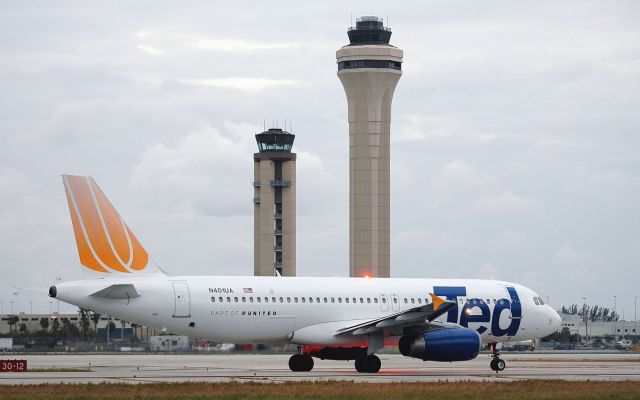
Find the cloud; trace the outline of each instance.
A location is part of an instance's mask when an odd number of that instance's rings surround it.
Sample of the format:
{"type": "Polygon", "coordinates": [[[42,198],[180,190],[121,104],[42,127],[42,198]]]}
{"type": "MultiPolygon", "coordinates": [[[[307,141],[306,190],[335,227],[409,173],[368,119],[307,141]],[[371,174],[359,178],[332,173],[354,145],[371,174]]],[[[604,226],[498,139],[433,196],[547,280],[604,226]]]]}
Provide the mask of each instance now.
{"type": "Polygon", "coordinates": [[[162,31],[138,31],[135,36],[140,41],[146,43],[138,46],[151,47],[147,43],[161,44],[166,47],[183,48],[190,48],[200,50],[233,53],[259,52],[271,50],[284,50],[297,48],[301,46],[299,43],[291,42],[277,42],[259,41],[237,38],[223,38],[185,33],[170,32],[162,31]]]}
{"type": "Polygon", "coordinates": [[[283,79],[253,78],[238,78],[223,78],[201,79],[178,79],[179,82],[190,85],[208,87],[226,88],[237,89],[247,91],[259,91],[280,86],[293,86],[302,84],[297,80],[283,79]]]}
{"type": "Polygon", "coordinates": [[[141,50],[148,54],[156,56],[161,55],[165,53],[164,51],[154,47],[147,45],[139,45],[136,47],[141,50]]]}
{"type": "Polygon", "coordinates": [[[198,49],[228,52],[243,52],[267,50],[276,50],[296,48],[301,45],[297,43],[285,42],[278,43],[253,41],[237,39],[215,39],[199,36],[192,35],[190,36],[185,36],[187,45],[198,49]]]}
{"type": "Polygon", "coordinates": [[[515,195],[509,190],[505,190],[502,194],[494,196],[480,198],[474,202],[473,207],[476,212],[495,214],[517,214],[528,213],[536,208],[536,202],[532,199],[528,197],[515,195]]]}
{"type": "MultiPolygon", "coordinates": [[[[255,145],[250,141],[254,138],[248,133],[258,131],[259,127],[247,125],[244,138],[239,139],[230,137],[209,126],[204,126],[181,138],[174,144],[158,143],[147,148],[142,155],[140,160],[132,169],[130,185],[141,196],[156,207],[178,214],[221,216],[247,213],[251,208],[251,188],[250,183],[253,165],[250,155],[255,145]]],[[[237,125],[226,124],[233,129],[237,129],[237,125]]]]}
{"type": "Polygon", "coordinates": [[[578,251],[570,246],[565,244],[553,255],[553,262],[560,267],[559,272],[565,280],[580,281],[587,283],[590,285],[597,284],[600,274],[602,257],[595,253],[587,251],[578,251]]]}
{"type": "Polygon", "coordinates": [[[429,116],[419,115],[403,115],[397,125],[398,127],[391,136],[392,142],[407,141],[416,141],[427,140],[439,136],[448,136],[455,132],[458,127],[456,120],[442,115],[429,116]]]}

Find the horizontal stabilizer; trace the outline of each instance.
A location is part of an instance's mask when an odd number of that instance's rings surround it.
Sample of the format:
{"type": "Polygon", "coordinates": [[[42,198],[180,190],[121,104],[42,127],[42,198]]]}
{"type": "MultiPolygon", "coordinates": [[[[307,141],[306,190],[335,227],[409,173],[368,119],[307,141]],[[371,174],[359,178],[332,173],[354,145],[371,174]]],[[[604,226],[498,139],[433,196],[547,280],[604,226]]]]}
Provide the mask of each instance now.
{"type": "Polygon", "coordinates": [[[91,296],[98,297],[113,299],[129,299],[133,298],[140,297],[140,295],[136,290],[133,284],[114,284],[106,288],[91,294],[91,296]]]}

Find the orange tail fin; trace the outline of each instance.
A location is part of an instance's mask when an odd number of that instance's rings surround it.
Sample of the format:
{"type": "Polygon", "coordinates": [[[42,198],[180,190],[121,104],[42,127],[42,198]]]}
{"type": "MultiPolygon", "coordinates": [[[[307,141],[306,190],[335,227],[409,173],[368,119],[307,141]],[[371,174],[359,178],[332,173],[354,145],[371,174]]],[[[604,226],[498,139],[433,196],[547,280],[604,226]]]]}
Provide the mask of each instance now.
{"type": "Polygon", "coordinates": [[[88,269],[102,273],[126,273],[164,274],[150,259],[147,252],[92,178],[87,176],[62,175],[81,264],[88,269]]]}

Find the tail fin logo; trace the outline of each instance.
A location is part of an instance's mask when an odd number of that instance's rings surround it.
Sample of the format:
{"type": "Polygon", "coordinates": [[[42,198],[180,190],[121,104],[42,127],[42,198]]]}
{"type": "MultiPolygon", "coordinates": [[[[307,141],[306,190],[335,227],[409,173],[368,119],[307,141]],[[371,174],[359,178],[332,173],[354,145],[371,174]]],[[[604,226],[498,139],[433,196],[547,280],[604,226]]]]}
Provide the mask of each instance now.
{"type": "Polygon", "coordinates": [[[129,273],[144,270],[148,265],[148,254],[95,182],[91,177],[63,175],[63,179],[80,259],[82,265],[94,271],[106,273],[112,272],[129,273]]]}

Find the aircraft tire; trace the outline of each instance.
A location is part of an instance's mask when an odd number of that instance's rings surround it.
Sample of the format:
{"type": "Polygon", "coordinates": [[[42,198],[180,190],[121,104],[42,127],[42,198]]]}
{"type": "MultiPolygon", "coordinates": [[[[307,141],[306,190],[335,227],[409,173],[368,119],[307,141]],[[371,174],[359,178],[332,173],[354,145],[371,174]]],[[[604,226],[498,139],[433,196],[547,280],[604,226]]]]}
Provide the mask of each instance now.
{"type": "Polygon", "coordinates": [[[378,373],[381,367],[381,361],[378,356],[374,355],[368,355],[364,360],[364,372],[371,373],[378,373]]]}
{"type": "Polygon", "coordinates": [[[295,354],[290,357],[289,358],[289,369],[294,372],[299,372],[303,371],[302,366],[302,356],[299,354],[295,354]]]}
{"type": "Polygon", "coordinates": [[[355,367],[358,372],[363,373],[376,373],[380,370],[381,366],[381,362],[378,356],[374,355],[370,355],[365,357],[360,357],[355,360],[355,367]]]}
{"type": "Polygon", "coordinates": [[[496,361],[496,365],[497,371],[503,371],[506,367],[506,363],[505,361],[501,359],[497,359],[496,361]]]}
{"type": "Polygon", "coordinates": [[[302,355],[301,357],[302,371],[307,372],[311,371],[313,369],[314,365],[314,361],[312,357],[307,355],[302,355]]]}
{"type": "Polygon", "coordinates": [[[361,373],[364,372],[364,361],[365,357],[359,357],[355,359],[355,367],[356,371],[361,373]]]}

